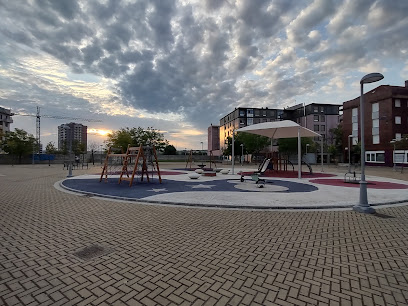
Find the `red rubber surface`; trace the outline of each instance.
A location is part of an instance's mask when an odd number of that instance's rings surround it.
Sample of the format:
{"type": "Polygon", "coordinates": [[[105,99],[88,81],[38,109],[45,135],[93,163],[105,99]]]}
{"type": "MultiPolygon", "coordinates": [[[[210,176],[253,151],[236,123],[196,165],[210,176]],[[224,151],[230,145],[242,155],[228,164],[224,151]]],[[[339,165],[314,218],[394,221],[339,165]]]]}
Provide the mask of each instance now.
{"type": "MultiPolygon", "coordinates": [[[[334,186],[349,187],[360,188],[360,187],[359,183],[346,183],[341,179],[313,179],[315,180],[310,180],[311,183],[334,186]]],[[[367,188],[378,189],[408,189],[408,185],[401,184],[388,182],[370,181],[368,181],[367,188]]]]}

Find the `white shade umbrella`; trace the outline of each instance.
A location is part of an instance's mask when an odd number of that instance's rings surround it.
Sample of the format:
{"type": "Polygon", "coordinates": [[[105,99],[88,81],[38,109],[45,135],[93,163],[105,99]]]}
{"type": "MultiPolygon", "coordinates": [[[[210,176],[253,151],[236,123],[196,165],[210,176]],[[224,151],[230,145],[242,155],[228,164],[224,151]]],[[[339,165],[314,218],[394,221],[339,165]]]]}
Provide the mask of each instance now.
{"type": "Polygon", "coordinates": [[[265,136],[271,138],[277,139],[282,138],[291,138],[298,137],[298,132],[300,128],[300,137],[320,137],[321,135],[309,129],[302,127],[298,124],[290,120],[285,120],[283,121],[266,122],[257,124],[250,125],[236,130],[236,132],[245,132],[265,136]]]}
{"type": "MultiPolygon", "coordinates": [[[[238,132],[243,132],[260,135],[275,139],[284,138],[291,138],[298,137],[298,178],[301,179],[301,157],[300,153],[301,149],[301,137],[321,137],[321,135],[309,129],[302,127],[298,124],[292,121],[288,120],[284,120],[282,121],[266,122],[247,126],[236,130],[238,132]]],[[[232,156],[232,157],[234,161],[234,156],[232,156]]]]}

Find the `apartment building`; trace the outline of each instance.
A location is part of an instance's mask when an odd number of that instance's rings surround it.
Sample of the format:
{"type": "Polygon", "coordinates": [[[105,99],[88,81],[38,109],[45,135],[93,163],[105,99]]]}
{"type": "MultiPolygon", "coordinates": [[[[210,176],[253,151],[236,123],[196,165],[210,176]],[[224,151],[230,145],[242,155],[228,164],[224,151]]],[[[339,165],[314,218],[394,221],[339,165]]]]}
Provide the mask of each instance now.
{"type": "Polygon", "coordinates": [[[10,131],[10,124],[13,123],[12,115],[11,110],[0,107],[0,135],[4,135],[5,133],[10,131]]]}
{"type": "Polygon", "coordinates": [[[290,107],[284,109],[283,111],[282,120],[291,120],[295,122],[304,127],[314,131],[322,135],[325,143],[328,145],[333,144],[334,140],[330,132],[330,130],[337,127],[339,123],[339,114],[341,105],[337,104],[324,104],[312,103],[308,105],[300,104],[290,107]]]}
{"type": "Polygon", "coordinates": [[[85,149],[87,146],[87,126],[81,125],[83,124],[76,123],[70,122],[72,123],[63,124],[59,126],[58,127],[58,150],[62,150],[64,146],[64,144],[69,144],[72,140],[72,142],[77,141],[82,144],[85,144],[85,149]]]}
{"type": "MultiPolygon", "coordinates": [[[[408,164],[408,151],[400,150],[394,150],[393,140],[400,140],[403,135],[408,134],[408,81],[405,81],[405,86],[398,86],[382,85],[364,94],[364,131],[365,135],[364,140],[366,153],[365,160],[368,165],[373,165],[392,166],[394,162],[408,164]]],[[[348,149],[348,136],[350,135],[352,145],[356,145],[360,140],[360,96],[352,100],[344,102],[343,107],[343,143],[345,158],[347,161],[348,149]]]]}
{"type": "Polygon", "coordinates": [[[220,139],[219,126],[215,126],[211,124],[209,128],[208,126],[208,155],[211,151],[214,157],[215,156],[221,156],[222,154],[221,150],[220,149],[220,139]]]}
{"type": "Polygon", "coordinates": [[[264,122],[268,122],[280,120],[283,110],[281,109],[257,108],[244,108],[240,107],[225,116],[220,120],[219,133],[219,140],[221,153],[226,146],[227,138],[232,136],[232,131],[237,129],[243,127],[250,125],[264,122]]]}

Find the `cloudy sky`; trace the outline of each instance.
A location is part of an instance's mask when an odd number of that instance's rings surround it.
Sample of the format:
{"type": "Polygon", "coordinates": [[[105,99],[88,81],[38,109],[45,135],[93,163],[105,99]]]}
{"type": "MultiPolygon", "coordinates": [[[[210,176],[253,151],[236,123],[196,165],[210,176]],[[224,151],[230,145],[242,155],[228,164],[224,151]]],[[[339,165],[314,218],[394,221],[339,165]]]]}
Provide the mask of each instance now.
{"type": "MultiPolygon", "coordinates": [[[[359,96],[359,81],[366,73],[381,72],[386,78],[366,89],[383,84],[403,86],[408,77],[408,0],[383,1],[365,0],[272,0],[143,0],[133,1],[101,0],[0,0],[0,105],[20,114],[35,114],[38,105],[43,115],[99,119],[103,122],[82,122],[94,131],[89,136],[90,142],[102,144],[104,131],[137,126],[160,129],[169,141],[179,149],[201,147],[201,142],[207,143],[207,127],[211,124],[218,124],[221,117],[239,106],[280,108],[300,103],[339,103],[359,96]]],[[[41,121],[42,142],[57,141],[57,126],[70,121],[43,117],[41,121]]],[[[35,134],[35,117],[15,116],[12,128],[22,128],[35,134]]]]}

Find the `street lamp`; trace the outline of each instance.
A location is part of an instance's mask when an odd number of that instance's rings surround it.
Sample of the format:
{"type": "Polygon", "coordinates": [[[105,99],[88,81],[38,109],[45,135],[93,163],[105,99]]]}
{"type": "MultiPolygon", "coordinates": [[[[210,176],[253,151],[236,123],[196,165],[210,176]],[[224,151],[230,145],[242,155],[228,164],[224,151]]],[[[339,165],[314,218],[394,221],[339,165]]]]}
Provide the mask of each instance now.
{"type": "Polygon", "coordinates": [[[360,81],[360,87],[361,91],[360,100],[360,124],[361,146],[361,169],[360,192],[360,199],[359,203],[353,207],[353,210],[363,213],[368,213],[370,214],[375,213],[375,209],[371,207],[368,203],[367,192],[367,183],[365,180],[365,150],[364,127],[364,99],[363,86],[364,84],[376,82],[381,80],[385,77],[379,73],[372,73],[364,76],[360,81]]]}
{"type": "Polygon", "coordinates": [[[72,162],[73,164],[72,157],[72,140],[73,136],[72,133],[72,129],[68,126],[66,126],[67,131],[68,129],[69,135],[69,149],[68,157],[69,155],[68,173],[67,177],[72,177],[72,162]]]}
{"type": "Polygon", "coordinates": [[[243,160],[244,160],[243,156],[244,144],[239,145],[241,146],[241,166],[243,166],[243,160]]]}
{"type": "Polygon", "coordinates": [[[348,155],[349,163],[348,172],[351,172],[351,140],[353,136],[354,135],[349,135],[348,138],[348,155]]]}

